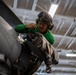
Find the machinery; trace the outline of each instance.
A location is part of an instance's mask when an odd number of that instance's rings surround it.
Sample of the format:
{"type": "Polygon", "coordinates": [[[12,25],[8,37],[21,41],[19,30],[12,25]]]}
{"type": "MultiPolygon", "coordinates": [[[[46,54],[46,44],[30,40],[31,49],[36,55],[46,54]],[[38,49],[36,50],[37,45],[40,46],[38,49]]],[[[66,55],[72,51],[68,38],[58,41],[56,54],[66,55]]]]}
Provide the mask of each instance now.
{"type": "Polygon", "coordinates": [[[26,51],[22,44],[21,45],[17,39],[18,38],[18,34],[15,32],[14,27],[19,24],[22,23],[17,17],[8,7],[2,0],[0,0],[0,75],[24,75],[28,74],[26,75],[31,75],[37,70],[41,63],[42,62],[39,58],[37,54],[37,52],[33,51],[32,51],[29,53],[27,49],[26,47],[26,51]]]}

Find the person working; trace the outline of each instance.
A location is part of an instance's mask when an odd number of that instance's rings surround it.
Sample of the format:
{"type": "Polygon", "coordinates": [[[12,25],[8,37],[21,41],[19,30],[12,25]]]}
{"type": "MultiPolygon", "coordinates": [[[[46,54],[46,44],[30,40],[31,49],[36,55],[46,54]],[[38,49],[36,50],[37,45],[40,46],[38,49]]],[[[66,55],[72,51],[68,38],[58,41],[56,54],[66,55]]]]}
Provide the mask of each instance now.
{"type": "Polygon", "coordinates": [[[15,28],[16,32],[22,33],[26,33],[27,35],[27,40],[32,41],[30,42],[34,42],[33,43],[37,48],[42,50],[44,52],[45,56],[45,61],[44,59],[46,66],[46,72],[49,73],[51,72],[51,66],[50,68],[51,62],[51,58],[49,54],[48,46],[47,45],[49,44],[45,44],[45,40],[44,42],[43,38],[47,40],[51,45],[53,45],[55,40],[53,35],[50,30],[52,30],[53,26],[54,26],[52,20],[51,16],[47,13],[45,12],[41,12],[38,14],[38,18],[36,20],[36,24],[32,23],[28,24],[29,25],[23,24],[17,25],[15,28]]]}

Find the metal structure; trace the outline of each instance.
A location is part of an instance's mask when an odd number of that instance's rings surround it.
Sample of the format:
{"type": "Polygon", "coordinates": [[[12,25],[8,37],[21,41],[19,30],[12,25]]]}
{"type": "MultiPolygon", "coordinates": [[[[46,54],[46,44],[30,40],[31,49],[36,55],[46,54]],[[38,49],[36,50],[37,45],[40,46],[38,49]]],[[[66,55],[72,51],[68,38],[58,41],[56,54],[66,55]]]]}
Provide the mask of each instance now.
{"type": "Polygon", "coordinates": [[[69,53],[76,54],[76,0],[3,0],[10,8],[20,19],[23,23],[30,23],[33,22],[34,24],[37,17],[37,14],[41,11],[46,10],[48,12],[49,9],[51,5],[51,3],[58,4],[58,8],[53,18],[53,22],[55,26],[54,27],[52,31],[50,31],[54,34],[55,40],[55,42],[53,46],[56,48],[60,56],[59,64],[54,66],[53,64],[52,67],[52,73],[50,74],[46,74],[45,71],[45,67],[44,62],[35,74],[38,75],[76,75],[76,57],[68,57],[65,55],[69,53]]]}

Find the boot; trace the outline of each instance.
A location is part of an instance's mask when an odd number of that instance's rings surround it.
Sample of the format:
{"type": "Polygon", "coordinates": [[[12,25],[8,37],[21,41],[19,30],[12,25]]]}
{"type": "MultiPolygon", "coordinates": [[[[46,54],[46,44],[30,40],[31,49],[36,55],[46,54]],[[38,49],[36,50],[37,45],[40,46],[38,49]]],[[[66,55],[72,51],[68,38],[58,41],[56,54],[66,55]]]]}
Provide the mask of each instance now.
{"type": "Polygon", "coordinates": [[[51,73],[51,68],[49,64],[47,67],[46,65],[46,71],[47,73],[51,73]]]}
{"type": "Polygon", "coordinates": [[[51,57],[46,57],[45,60],[46,67],[46,71],[47,73],[51,73],[51,66],[50,68],[51,64],[51,57]]]}

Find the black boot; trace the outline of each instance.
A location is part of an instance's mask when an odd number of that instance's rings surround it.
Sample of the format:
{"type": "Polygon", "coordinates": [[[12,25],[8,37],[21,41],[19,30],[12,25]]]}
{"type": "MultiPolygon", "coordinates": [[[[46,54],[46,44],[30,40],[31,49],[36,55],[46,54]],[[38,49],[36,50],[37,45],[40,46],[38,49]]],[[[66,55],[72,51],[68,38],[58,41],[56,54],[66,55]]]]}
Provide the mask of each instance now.
{"type": "Polygon", "coordinates": [[[46,66],[46,71],[47,73],[51,73],[51,67],[50,66],[46,66]]]}
{"type": "Polygon", "coordinates": [[[47,73],[51,73],[51,66],[50,68],[51,64],[51,57],[46,57],[45,60],[46,67],[46,71],[47,73]]]}

